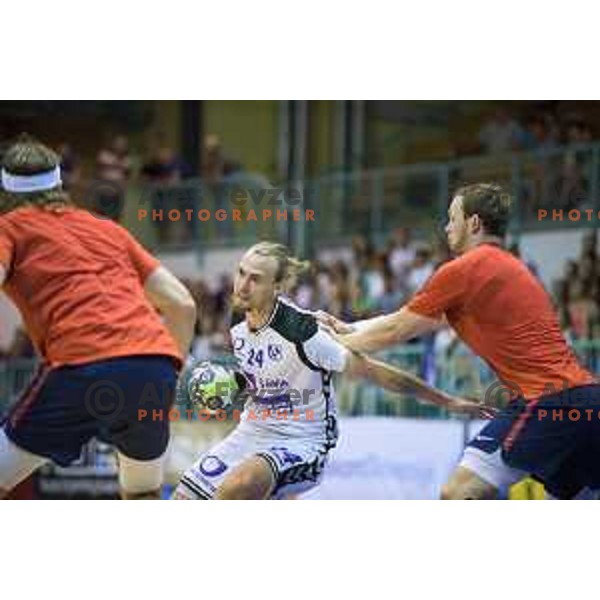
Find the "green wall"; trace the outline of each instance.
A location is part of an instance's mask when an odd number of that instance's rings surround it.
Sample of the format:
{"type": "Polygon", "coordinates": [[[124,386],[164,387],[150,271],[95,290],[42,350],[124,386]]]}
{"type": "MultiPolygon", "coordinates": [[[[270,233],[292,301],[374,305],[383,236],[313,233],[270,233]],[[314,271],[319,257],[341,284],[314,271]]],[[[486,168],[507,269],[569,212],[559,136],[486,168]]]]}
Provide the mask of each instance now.
{"type": "Polygon", "coordinates": [[[278,101],[203,101],[204,134],[217,134],[221,139],[227,155],[241,162],[246,170],[260,172],[272,178],[276,178],[277,162],[278,132],[278,116],[279,110],[278,101]]]}

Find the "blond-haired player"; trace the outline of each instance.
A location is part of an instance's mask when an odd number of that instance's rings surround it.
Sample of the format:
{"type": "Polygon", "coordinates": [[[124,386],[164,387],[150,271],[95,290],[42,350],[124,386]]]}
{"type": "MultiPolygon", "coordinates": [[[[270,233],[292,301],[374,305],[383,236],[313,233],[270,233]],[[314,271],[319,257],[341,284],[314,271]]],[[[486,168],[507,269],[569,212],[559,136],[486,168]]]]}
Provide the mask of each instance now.
{"type": "Polygon", "coordinates": [[[332,374],[336,372],[365,378],[396,392],[413,391],[424,399],[453,411],[480,414],[480,406],[431,388],[419,379],[383,363],[349,351],[319,326],[315,314],[299,308],[285,297],[285,293],[308,264],[292,256],[286,246],[269,242],[260,242],[249,249],[241,259],[234,279],[234,304],[239,314],[231,330],[233,349],[241,369],[255,392],[247,403],[238,426],[227,438],[204,454],[184,474],[174,493],[174,499],[254,499],[281,498],[306,491],[320,482],[330,451],[337,441],[337,425],[332,374]]]}

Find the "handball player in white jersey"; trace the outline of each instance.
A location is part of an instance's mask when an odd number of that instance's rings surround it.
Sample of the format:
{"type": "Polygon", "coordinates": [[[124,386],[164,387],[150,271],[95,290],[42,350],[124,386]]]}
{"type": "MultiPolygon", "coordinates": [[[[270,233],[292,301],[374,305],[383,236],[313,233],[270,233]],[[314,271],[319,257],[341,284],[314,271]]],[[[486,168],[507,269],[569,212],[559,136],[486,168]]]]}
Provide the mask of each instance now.
{"type": "Polygon", "coordinates": [[[238,314],[231,329],[233,350],[241,371],[247,380],[251,394],[235,430],[215,447],[206,452],[184,474],[173,495],[173,499],[256,499],[283,498],[305,492],[319,483],[331,450],[335,446],[338,435],[332,374],[336,372],[367,378],[376,384],[396,392],[411,391],[426,400],[454,411],[480,416],[486,412],[481,406],[434,389],[415,377],[396,368],[346,349],[319,326],[315,315],[296,306],[283,295],[309,264],[292,257],[284,245],[261,241],[249,249],[240,261],[234,280],[234,307],[238,314]]]}

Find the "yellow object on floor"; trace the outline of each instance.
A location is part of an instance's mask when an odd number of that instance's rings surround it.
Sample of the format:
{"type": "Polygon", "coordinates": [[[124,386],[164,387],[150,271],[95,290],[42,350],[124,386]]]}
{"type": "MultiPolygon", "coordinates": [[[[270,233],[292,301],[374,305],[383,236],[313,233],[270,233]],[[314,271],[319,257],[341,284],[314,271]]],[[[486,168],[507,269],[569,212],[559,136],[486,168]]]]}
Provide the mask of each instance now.
{"type": "Polygon", "coordinates": [[[545,500],[545,490],[542,484],[528,477],[510,487],[508,496],[509,500],[545,500]]]}

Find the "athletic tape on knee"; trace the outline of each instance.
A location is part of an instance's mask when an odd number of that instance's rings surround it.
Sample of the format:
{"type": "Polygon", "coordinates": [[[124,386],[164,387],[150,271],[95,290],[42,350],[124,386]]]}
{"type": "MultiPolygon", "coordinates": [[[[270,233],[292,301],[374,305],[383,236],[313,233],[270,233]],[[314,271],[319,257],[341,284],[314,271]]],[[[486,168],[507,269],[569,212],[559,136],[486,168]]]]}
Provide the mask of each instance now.
{"type": "Polygon", "coordinates": [[[122,454],[119,454],[119,481],[121,489],[126,493],[135,494],[149,493],[160,488],[162,484],[163,476],[163,465],[164,461],[163,456],[150,461],[140,461],[129,458],[122,454]]]}

